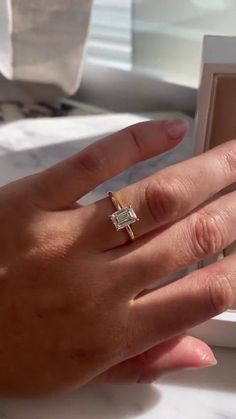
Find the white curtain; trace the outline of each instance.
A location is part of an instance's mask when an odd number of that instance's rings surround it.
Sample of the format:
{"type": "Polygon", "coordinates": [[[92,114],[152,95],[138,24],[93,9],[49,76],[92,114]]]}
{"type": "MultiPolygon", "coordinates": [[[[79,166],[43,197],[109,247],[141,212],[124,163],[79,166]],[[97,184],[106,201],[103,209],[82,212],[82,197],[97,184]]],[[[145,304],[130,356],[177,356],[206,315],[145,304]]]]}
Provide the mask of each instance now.
{"type": "Polygon", "coordinates": [[[1,44],[3,41],[2,53],[0,56],[0,68],[5,77],[11,80],[33,82],[56,85],[63,89],[65,93],[70,94],[74,93],[77,89],[81,78],[82,66],[92,4],[92,0],[0,0],[1,8],[1,44]],[[10,42],[11,52],[9,49],[10,42]]]}

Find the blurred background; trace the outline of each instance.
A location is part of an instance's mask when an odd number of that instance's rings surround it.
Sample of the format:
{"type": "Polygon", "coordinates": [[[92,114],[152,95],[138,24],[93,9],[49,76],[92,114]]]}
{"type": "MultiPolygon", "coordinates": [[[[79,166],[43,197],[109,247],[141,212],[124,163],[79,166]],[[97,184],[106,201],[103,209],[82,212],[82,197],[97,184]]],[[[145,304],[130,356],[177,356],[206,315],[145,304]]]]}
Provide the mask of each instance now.
{"type": "Polygon", "coordinates": [[[87,57],[89,61],[124,69],[131,71],[134,70],[157,77],[166,81],[195,88],[198,87],[201,56],[202,41],[205,34],[220,35],[236,35],[236,27],[235,23],[236,13],[236,1],[230,0],[119,0],[119,2],[112,0],[95,0],[94,5],[87,57]]]}
{"type": "MultiPolygon", "coordinates": [[[[142,99],[145,107],[149,104],[152,109],[152,98],[153,80],[185,88],[185,90],[171,90],[170,95],[181,97],[183,102],[183,111],[193,115],[196,103],[195,92],[199,82],[202,43],[204,35],[236,35],[235,19],[236,15],[236,0],[230,0],[94,0],[81,92],[81,100],[96,102],[96,96],[100,97],[102,103],[95,105],[104,106],[115,110],[140,109],[137,101],[142,99]],[[119,92],[114,85],[127,91],[127,83],[132,85],[129,95],[133,96],[134,90],[139,91],[140,95],[135,103],[129,99],[127,103],[121,100],[119,92]],[[113,85],[115,97],[108,103],[105,97],[113,85]],[[137,82],[133,85],[132,75],[136,76],[137,82]],[[140,76],[144,77],[140,83],[140,76]],[[147,89],[147,98],[144,96],[147,89]]],[[[10,44],[7,34],[7,1],[0,1],[0,72],[11,73],[10,44]]],[[[155,90],[161,98],[157,106],[159,110],[161,107],[170,108],[167,101],[169,93],[167,88],[165,92],[165,100],[162,92],[163,84],[155,85],[155,90]]],[[[3,95],[13,98],[18,95],[11,94],[13,84],[3,85],[1,77],[0,82],[0,100],[3,95]]],[[[30,88],[37,95],[43,91],[34,86],[30,88]]],[[[23,95],[30,86],[22,89],[23,95]]]]}

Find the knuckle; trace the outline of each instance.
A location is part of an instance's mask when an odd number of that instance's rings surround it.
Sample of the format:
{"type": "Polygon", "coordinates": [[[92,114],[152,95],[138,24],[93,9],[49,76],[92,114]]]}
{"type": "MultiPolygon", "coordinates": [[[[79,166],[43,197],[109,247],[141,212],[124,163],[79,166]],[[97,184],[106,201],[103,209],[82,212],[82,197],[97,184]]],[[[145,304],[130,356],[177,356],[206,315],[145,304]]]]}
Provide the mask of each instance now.
{"type": "Polygon", "coordinates": [[[162,179],[152,179],[147,185],[145,191],[145,198],[148,209],[151,216],[154,221],[159,223],[164,221],[168,221],[179,217],[183,213],[186,202],[186,192],[180,182],[176,180],[168,182],[168,180],[162,179]]]}
{"type": "Polygon", "coordinates": [[[224,225],[222,221],[220,216],[216,216],[208,214],[202,212],[202,213],[195,214],[192,218],[191,223],[192,225],[190,229],[192,240],[192,248],[194,255],[198,259],[204,258],[215,253],[219,252],[223,248],[226,241],[226,235],[224,225]]]}
{"type": "Polygon", "coordinates": [[[213,317],[214,316],[223,312],[230,308],[232,306],[234,299],[234,293],[232,283],[232,278],[223,272],[213,272],[205,278],[205,282],[207,291],[206,293],[208,302],[208,306],[209,306],[213,317]]]}
{"type": "Polygon", "coordinates": [[[141,124],[135,124],[135,125],[128,127],[127,130],[132,141],[134,146],[134,150],[136,150],[138,156],[143,155],[144,150],[143,143],[144,143],[139,131],[140,125],[141,124]]]}
{"type": "Polygon", "coordinates": [[[89,175],[89,174],[93,175],[100,172],[102,170],[103,174],[105,169],[107,169],[108,163],[107,153],[100,146],[94,147],[96,148],[86,150],[80,154],[79,158],[76,165],[80,172],[84,172],[89,175]]]}
{"type": "Polygon", "coordinates": [[[223,164],[226,168],[227,172],[228,172],[235,177],[236,173],[236,140],[231,140],[227,145],[227,147],[223,152],[221,156],[223,163],[223,164]]]}

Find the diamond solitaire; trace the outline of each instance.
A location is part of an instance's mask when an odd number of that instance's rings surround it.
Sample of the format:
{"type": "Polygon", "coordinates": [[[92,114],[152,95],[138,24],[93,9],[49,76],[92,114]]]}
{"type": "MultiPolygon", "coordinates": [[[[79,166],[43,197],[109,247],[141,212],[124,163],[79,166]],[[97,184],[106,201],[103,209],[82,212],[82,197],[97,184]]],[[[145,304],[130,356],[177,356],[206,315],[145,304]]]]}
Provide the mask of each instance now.
{"type": "Polygon", "coordinates": [[[137,221],[138,221],[138,218],[134,211],[132,207],[130,206],[130,207],[121,209],[112,214],[110,217],[117,231],[124,228],[137,221]]]}
{"type": "Polygon", "coordinates": [[[127,207],[123,207],[115,195],[110,191],[108,194],[117,211],[113,213],[113,214],[109,216],[117,231],[125,228],[131,240],[134,240],[135,236],[133,231],[130,225],[134,223],[139,220],[134,210],[131,206],[127,207]]]}

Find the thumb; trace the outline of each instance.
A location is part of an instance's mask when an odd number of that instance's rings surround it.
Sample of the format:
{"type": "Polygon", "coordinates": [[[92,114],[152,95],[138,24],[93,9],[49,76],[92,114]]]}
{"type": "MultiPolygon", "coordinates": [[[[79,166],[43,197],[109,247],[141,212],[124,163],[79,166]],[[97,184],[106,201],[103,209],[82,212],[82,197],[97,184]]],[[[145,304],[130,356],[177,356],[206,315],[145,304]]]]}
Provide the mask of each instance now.
{"type": "Polygon", "coordinates": [[[168,372],[180,369],[197,368],[204,368],[216,365],[217,362],[211,349],[203,342],[191,336],[178,336],[153,348],[148,351],[133,358],[125,361],[113,367],[95,379],[96,382],[129,383],[150,383],[156,380],[159,376],[168,372]]]}

